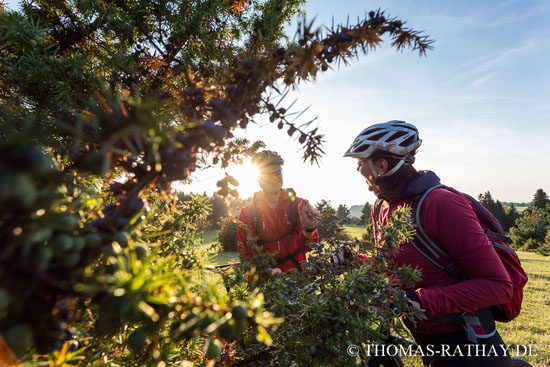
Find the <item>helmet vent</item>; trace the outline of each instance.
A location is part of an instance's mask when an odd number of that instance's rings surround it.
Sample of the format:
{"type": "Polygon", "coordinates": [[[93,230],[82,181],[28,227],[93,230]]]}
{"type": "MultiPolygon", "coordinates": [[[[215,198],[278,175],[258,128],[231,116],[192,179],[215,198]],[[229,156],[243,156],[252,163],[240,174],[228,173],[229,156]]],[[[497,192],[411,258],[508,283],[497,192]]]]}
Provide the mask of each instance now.
{"type": "Polygon", "coordinates": [[[366,150],[371,146],[369,145],[363,145],[361,146],[356,149],[355,150],[356,153],[362,152],[366,150]]]}
{"type": "Polygon", "coordinates": [[[368,135],[369,135],[377,131],[382,130],[384,129],[382,128],[374,128],[372,129],[371,129],[367,131],[366,131],[362,134],[361,135],[361,136],[368,135]]]}
{"type": "Polygon", "coordinates": [[[399,122],[394,122],[393,125],[394,126],[405,128],[405,129],[414,131],[418,132],[419,131],[415,127],[410,124],[405,123],[407,122],[401,121],[397,121],[399,122]]]}
{"type": "Polygon", "coordinates": [[[395,133],[387,140],[389,141],[393,141],[405,135],[407,135],[407,133],[402,131],[400,131],[395,133]]]}
{"type": "Polygon", "coordinates": [[[384,136],[385,136],[387,132],[383,132],[378,134],[377,134],[371,137],[370,136],[370,140],[378,140],[384,136]]]}
{"type": "Polygon", "coordinates": [[[416,136],[410,136],[410,137],[399,144],[399,146],[405,147],[409,145],[414,141],[415,137],[416,136]]]}

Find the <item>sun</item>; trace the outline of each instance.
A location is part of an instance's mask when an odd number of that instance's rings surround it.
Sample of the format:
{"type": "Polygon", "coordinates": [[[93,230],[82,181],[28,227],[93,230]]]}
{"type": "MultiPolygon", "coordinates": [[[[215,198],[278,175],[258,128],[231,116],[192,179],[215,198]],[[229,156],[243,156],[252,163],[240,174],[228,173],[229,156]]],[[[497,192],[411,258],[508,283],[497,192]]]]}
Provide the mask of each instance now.
{"type": "Polygon", "coordinates": [[[230,165],[227,170],[228,174],[234,177],[239,183],[239,184],[236,188],[241,198],[245,198],[252,197],[254,193],[260,190],[260,187],[257,181],[257,178],[259,173],[257,167],[253,164],[252,164],[249,159],[243,161],[243,164],[239,165],[235,164],[230,165]]]}

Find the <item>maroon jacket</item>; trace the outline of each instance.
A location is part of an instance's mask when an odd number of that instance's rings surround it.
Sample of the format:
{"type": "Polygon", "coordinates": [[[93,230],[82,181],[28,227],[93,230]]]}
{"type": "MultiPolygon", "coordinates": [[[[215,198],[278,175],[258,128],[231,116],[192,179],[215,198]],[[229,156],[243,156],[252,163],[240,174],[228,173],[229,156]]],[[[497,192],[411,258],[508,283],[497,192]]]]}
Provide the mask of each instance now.
{"type": "MultiPolygon", "coordinates": [[[[409,265],[414,268],[418,267],[422,273],[422,278],[414,289],[406,290],[416,292],[427,315],[435,317],[453,313],[472,312],[488,306],[508,302],[512,295],[512,283],[503,265],[480,225],[476,215],[466,198],[441,188],[432,191],[425,199],[421,207],[420,218],[424,232],[441,246],[458,264],[468,276],[467,281],[458,279],[433,264],[421,254],[409,243],[403,244],[391,255],[397,266],[409,265]]],[[[438,183],[440,179],[432,172],[428,171],[418,179],[412,182],[404,193],[398,197],[389,197],[381,209],[378,224],[383,225],[388,224],[388,219],[393,211],[404,204],[410,204],[413,197],[438,183]]],[[[411,322],[405,321],[414,333],[441,333],[461,330],[461,326],[431,321],[419,321],[414,328],[411,322]]],[[[380,236],[375,230],[375,236],[380,236]]]]}

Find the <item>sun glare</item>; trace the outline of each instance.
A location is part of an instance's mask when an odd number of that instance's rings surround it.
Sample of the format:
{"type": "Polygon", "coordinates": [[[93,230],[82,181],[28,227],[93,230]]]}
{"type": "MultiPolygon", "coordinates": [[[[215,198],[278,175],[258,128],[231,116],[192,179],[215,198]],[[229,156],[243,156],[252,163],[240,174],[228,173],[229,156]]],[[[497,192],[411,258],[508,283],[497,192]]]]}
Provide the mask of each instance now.
{"type": "Polygon", "coordinates": [[[256,192],[260,190],[259,184],[257,182],[258,172],[257,167],[250,162],[250,160],[245,160],[242,165],[230,165],[227,170],[229,175],[233,176],[239,183],[239,186],[236,188],[241,198],[247,198],[252,196],[256,192]]]}

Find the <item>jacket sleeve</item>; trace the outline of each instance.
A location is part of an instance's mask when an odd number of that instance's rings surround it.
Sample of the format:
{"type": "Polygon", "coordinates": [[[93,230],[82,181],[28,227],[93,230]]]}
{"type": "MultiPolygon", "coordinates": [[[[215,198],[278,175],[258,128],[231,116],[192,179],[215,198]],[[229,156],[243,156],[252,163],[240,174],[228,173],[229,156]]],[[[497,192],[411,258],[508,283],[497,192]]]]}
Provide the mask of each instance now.
{"type": "Polygon", "coordinates": [[[251,259],[253,255],[252,247],[248,244],[247,239],[247,233],[243,227],[242,229],[243,224],[247,226],[250,232],[252,233],[252,226],[250,221],[250,217],[249,213],[246,213],[245,209],[242,209],[239,214],[238,218],[239,222],[237,229],[237,247],[240,257],[247,259],[251,259]]]}
{"type": "Polygon", "coordinates": [[[508,302],[511,298],[513,289],[511,281],[499,257],[481,227],[474,211],[466,200],[457,194],[442,189],[433,191],[426,199],[421,208],[422,227],[427,235],[438,242],[445,251],[454,259],[467,275],[468,279],[451,285],[421,288],[416,291],[427,314],[435,317],[447,314],[467,312],[494,305],[508,302]]]}

